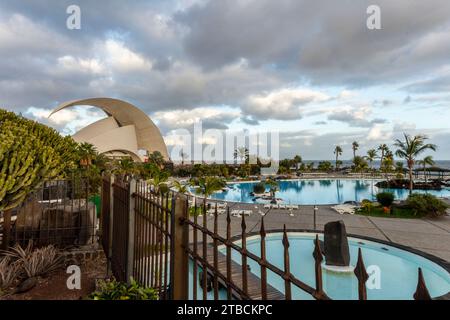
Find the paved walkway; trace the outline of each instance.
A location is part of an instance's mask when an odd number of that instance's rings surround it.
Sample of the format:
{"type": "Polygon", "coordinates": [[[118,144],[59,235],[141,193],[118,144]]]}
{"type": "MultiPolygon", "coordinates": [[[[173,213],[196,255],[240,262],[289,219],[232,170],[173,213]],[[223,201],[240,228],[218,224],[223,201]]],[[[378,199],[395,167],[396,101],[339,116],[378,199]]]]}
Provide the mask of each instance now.
{"type": "MultiPolygon", "coordinates": [[[[316,218],[316,224],[317,230],[323,230],[325,223],[332,221],[343,220],[348,234],[360,235],[388,241],[408,246],[436,256],[450,262],[450,216],[433,219],[429,218],[419,219],[405,219],[374,217],[368,217],[356,215],[341,215],[337,213],[329,206],[319,206],[316,218]]],[[[290,216],[288,210],[270,210],[264,220],[266,230],[282,229],[285,224],[288,229],[314,229],[313,222],[313,206],[301,206],[299,210],[292,210],[294,216],[290,216]]],[[[257,206],[250,204],[230,204],[230,209],[253,209],[253,214],[246,218],[247,232],[259,231],[261,218],[259,211],[267,212],[261,205],[257,206]]],[[[240,235],[241,218],[231,217],[232,235],[240,235]]],[[[226,237],[226,215],[220,215],[218,224],[219,234],[226,237]]],[[[208,216],[208,226],[212,231],[213,223],[213,218],[208,216]]]]}

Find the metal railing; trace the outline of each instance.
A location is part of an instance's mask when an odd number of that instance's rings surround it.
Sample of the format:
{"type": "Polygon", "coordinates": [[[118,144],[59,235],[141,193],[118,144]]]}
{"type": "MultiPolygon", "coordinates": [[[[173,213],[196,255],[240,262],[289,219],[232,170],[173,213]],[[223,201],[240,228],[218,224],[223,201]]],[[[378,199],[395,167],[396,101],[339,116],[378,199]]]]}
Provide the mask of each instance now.
{"type": "MultiPolygon", "coordinates": [[[[196,198],[190,203],[188,196],[171,191],[164,193],[159,192],[144,182],[132,181],[126,185],[106,181],[103,188],[107,189],[107,183],[112,183],[111,206],[112,237],[106,251],[111,262],[113,274],[121,280],[129,280],[131,276],[143,285],[157,289],[161,299],[217,299],[221,298],[251,300],[289,300],[298,298],[297,292],[302,292],[317,300],[330,300],[324,289],[322,277],[322,266],[323,256],[318,235],[314,238],[314,248],[312,254],[314,261],[314,284],[310,285],[297,277],[292,272],[289,236],[285,226],[282,231],[283,267],[278,266],[267,260],[266,232],[264,220],[262,216],[258,236],[260,250],[257,254],[248,249],[247,244],[248,233],[245,215],[241,217],[237,240],[236,233],[232,234],[232,223],[229,206],[222,214],[226,214],[224,236],[219,233],[219,213],[217,203],[208,209],[206,200],[196,198]],[[283,289],[272,286],[273,281],[268,282],[268,273],[283,282],[283,289]],[[259,273],[251,271],[250,265],[259,269],[259,273]]],[[[367,300],[366,282],[368,277],[360,248],[354,274],[358,283],[357,291],[359,300],[367,300]]],[[[431,299],[427,289],[420,269],[419,268],[417,289],[414,295],[414,299],[431,299]]]]}
{"type": "Polygon", "coordinates": [[[89,192],[90,188],[88,180],[81,178],[68,180],[59,180],[47,181],[36,191],[30,194],[20,206],[12,210],[3,213],[1,222],[2,238],[2,249],[17,244],[25,247],[31,239],[35,246],[53,245],[61,247],[78,246],[93,244],[97,242],[97,212],[95,204],[91,201],[89,192]]]}

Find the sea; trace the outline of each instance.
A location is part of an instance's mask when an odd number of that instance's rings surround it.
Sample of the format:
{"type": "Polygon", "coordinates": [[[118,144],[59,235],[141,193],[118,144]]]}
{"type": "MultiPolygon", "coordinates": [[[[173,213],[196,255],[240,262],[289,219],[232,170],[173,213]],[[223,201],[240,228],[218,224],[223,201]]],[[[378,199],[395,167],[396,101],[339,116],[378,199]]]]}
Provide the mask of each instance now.
{"type": "MultiPolygon", "coordinates": [[[[449,169],[450,171],[450,160],[435,160],[435,165],[432,167],[438,167],[444,169],[449,169]]],[[[313,162],[316,168],[320,162],[325,161],[329,161],[334,165],[335,161],[334,158],[333,160],[303,160],[303,163],[307,164],[313,162]]],[[[341,159],[342,163],[341,167],[349,167],[353,164],[352,160],[342,160],[341,159]]],[[[372,167],[377,168],[379,168],[380,164],[380,160],[377,160],[372,162],[372,167]]],[[[399,160],[395,160],[394,163],[399,162],[403,162],[406,169],[406,161],[399,160]]],[[[415,167],[420,168],[420,165],[415,167]]]]}

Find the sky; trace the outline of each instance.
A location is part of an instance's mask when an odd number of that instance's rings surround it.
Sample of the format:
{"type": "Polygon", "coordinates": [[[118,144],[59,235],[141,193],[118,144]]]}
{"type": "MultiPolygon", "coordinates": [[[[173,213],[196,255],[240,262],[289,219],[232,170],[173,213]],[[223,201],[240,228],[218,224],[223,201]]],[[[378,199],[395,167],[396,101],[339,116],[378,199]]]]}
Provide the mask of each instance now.
{"type": "Polygon", "coordinates": [[[11,110],[54,127],[64,134],[72,134],[84,126],[105,116],[98,109],[78,107],[62,111],[49,118],[50,111],[64,101],[93,97],[111,97],[125,100],[144,110],[159,127],[170,149],[177,143],[171,137],[177,129],[190,129],[201,120],[204,129],[218,129],[238,133],[244,131],[279,131],[281,159],[299,154],[305,159],[334,159],[333,149],[338,144],[344,149],[343,160],[352,158],[351,143],[359,141],[361,154],[383,143],[390,145],[404,134],[426,134],[439,148],[433,157],[440,160],[450,159],[450,0],[373,0],[369,1],[283,0],[203,0],[125,1],[0,0],[0,107],[11,110]],[[381,11],[381,30],[367,29],[367,6],[377,4],[381,11]],[[76,4],[81,8],[81,29],[67,29],[67,6],[76,4]]]}

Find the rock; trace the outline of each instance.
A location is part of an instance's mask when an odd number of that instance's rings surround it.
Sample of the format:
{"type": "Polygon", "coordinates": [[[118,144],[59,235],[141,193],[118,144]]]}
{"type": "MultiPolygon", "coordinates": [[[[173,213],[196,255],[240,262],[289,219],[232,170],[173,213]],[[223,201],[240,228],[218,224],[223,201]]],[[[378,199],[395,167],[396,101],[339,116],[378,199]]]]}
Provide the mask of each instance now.
{"type": "Polygon", "coordinates": [[[350,262],[349,246],[348,243],[346,230],[344,222],[341,219],[340,221],[330,222],[325,225],[324,230],[324,250],[326,265],[341,266],[349,266],[350,262]]]}
{"type": "Polygon", "coordinates": [[[31,277],[33,278],[29,278],[21,282],[19,286],[16,288],[15,293],[24,293],[30,290],[36,286],[38,281],[36,277],[31,277]]]}

